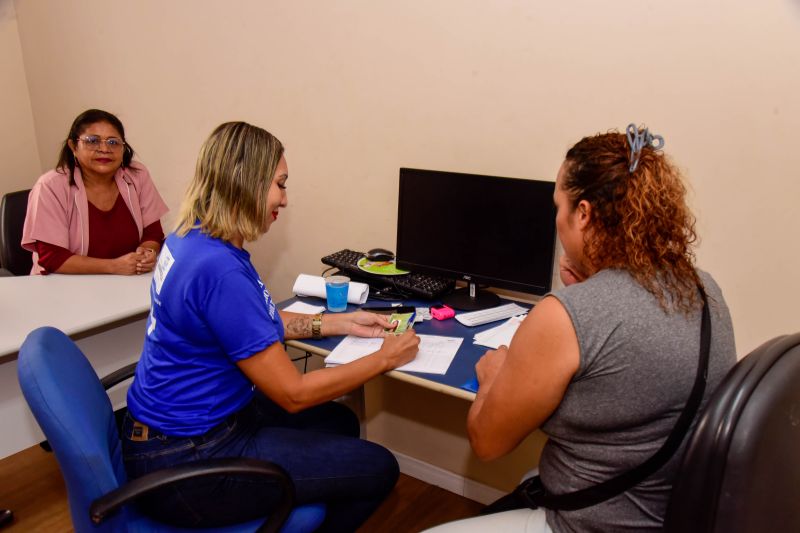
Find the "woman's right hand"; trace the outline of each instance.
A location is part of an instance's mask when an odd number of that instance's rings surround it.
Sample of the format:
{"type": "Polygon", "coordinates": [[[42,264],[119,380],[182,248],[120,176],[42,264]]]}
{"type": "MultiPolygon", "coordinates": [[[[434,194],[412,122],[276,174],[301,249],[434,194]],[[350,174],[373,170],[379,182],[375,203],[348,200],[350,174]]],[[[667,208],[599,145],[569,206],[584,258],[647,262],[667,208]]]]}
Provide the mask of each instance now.
{"type": "Polygon", "coordinates": [[[484,355],[480,358],[475,367],[480,390],[485,394],[489,389],[493,383],[505,361],[508,353],[508,346],[502,345],[494,350],[487,350],[484,355]]]}
{"type": "Polygon", "coordinates": [[[413,329],[410,329],[399,335],[390,334],[385,337],[380,352],[384,353],[385,358],[390,366],[390,370],[396,368],[414,360],[418,352],[420,339],[413,329]]]}

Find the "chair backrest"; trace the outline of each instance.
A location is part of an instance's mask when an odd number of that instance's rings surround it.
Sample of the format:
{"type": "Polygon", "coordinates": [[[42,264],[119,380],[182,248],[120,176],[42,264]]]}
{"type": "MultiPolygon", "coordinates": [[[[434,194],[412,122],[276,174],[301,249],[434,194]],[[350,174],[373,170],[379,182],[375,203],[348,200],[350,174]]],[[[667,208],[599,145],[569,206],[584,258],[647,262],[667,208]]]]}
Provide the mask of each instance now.
{"type": "Polygon", "coordinates": [[[30,190],[24,190],[5,194],[0,202],[0,264],[3,268],[17,276],[29,275],[32,267],[32,253],[21,247],[22,234],[30,190]]]}
{"type": "Polygon", "coordinates": [[[91,531],[124,531],[128,511],[124,510],[98,527],[91,523],[88,509],[93,500],[126,482],[127,478],[122,462],[120,441],[111,403],[95,372],[84,355],[69,337],[55,328],[42,327],[29,334],[20,349],[18,363],[18,378],[25,399],[54,451],[67,487],[70,510],[76,532],[91,531]]]}
{"type": "MultiPolygon", "coordinates": [[[[66,484],[71,516],[76,533],[129,532],[185,532],[189,530],[158,523],[141,514],[132,506],[123,506],[121,511],[97,525],[91,523],[89,510],[91,502],[126,483],[127,478],[122,460],[121,444],[113,409],[104,387],[85,356],[70,338],[56,328],[42,327],[30,332],[20,348],[18,362],[18,378],[23,395],[55,454],[66,484]]],[[[308,504],[294,508],[281,529],[281,533],[306,533],[316,530],[325,518],[326,508],[324,504],[308,504]]],[[[239,533],[256,531],[264,522],[263,518],[243,523],[214,529],[215,533],[239,533]]]]}
{"type": "Polygon", "coordinates": [[[756,349],[736,364],[713,394],[688,443],[672,492],[665,519],[665,530],[676,532],[723,532],[800,531],[800,506],[797,501],[800,484],[800,333],[773,339],[756,349]]]}

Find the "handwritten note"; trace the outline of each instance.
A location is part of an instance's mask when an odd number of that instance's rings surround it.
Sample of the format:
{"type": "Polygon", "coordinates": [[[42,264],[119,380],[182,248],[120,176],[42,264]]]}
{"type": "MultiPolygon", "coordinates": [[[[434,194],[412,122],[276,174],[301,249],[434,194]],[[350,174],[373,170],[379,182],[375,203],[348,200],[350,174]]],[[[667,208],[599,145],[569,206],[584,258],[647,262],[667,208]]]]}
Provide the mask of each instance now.
{"type": "MultiPolygon", "coordinates": [[[[418,354],[414,360],[396,369],[398,370],[440,374],[446,373],[460,346],[463,339],[458,337],[449,337],[429,335],[419,335],[421,341],[418,354]]],[[[375,352],[381,347],[383,339],[377,338],[365,338],[348,336],[335,347],[325,361],[328,366],[348,363],[375,352]]]]}

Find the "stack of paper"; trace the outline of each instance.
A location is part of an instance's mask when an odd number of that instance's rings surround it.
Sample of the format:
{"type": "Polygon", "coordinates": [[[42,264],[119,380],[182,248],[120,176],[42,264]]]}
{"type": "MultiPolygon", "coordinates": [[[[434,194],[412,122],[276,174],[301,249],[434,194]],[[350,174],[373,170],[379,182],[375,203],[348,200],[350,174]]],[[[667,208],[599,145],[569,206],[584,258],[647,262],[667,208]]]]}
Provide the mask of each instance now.
{"type": "Polygon", "coordinates": [[[524,320],[525,315],[513,317],[502,324],[493,328],[483,331],[474,335],[474,344],[488,347],[496,349],[502,345],[509,345],[519,325],[524,320]]]}
{"type": "MultiPolygon", "coordinates": [[[[419,335],[420,341],[419,350],[415,359],[407,364],[397,368],[399,370],[440,374],[446,373],[463,339],[459,337],[450,337],[427,335],[419,335]]],[[[382,338],[364,338],[352,336],[346,336],[325,359],[326,366],[331,366],[348,363],[372,353],[380,349],[383,342],[382,338]]]]}

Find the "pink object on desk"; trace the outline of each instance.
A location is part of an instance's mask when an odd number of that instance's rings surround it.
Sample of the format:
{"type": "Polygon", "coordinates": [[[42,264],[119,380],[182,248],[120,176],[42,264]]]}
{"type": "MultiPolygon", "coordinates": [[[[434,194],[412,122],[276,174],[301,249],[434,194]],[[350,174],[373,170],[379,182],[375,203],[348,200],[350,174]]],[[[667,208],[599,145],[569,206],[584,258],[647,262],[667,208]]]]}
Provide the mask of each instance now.
{"type": "Polygon", "coordinates": [[[446,305],[442,305],[441,307],[432,307],[430,311],[434,319],[441,320],[445,320],[451,318],[455,316],[454,310],[446,305]]]}

